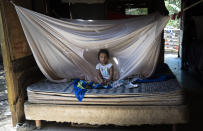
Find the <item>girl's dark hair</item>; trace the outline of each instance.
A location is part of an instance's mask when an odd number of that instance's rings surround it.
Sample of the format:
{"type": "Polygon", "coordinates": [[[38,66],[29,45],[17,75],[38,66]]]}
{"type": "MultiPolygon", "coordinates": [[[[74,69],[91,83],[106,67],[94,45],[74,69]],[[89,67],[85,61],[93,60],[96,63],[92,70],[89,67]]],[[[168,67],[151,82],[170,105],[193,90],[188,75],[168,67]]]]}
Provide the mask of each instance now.
{"type": "Polygon", "coordinates": [[[109,59],[109,56],[110,58],[109,53],[107,49],[100,49],[98,53],[98,60],[101,53],[102,53],[106,54],[109,59]]]}

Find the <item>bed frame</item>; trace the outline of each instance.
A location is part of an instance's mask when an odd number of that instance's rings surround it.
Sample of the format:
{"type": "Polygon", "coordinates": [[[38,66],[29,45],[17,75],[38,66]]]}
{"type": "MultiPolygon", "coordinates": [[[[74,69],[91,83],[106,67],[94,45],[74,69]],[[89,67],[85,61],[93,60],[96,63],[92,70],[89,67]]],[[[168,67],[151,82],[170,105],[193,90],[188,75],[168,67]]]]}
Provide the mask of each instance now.
{"type": "Polygon", "coordinates": [[[45,104],[35,104],[27,102],[24,105],[25,116],[27,120],[35,120],[37,129],[41,127],[41,120],[49,121],[64,122],[68,122],[81,124],[100,125],[109,125],[109,124],[113,125],[126,126],[139,125],[148,124],[152,125],[157,124],[180,124],[187,123],[186,106],[182,105],[178,106],[120,106],[98,105],[67,105],[45,104]]]}

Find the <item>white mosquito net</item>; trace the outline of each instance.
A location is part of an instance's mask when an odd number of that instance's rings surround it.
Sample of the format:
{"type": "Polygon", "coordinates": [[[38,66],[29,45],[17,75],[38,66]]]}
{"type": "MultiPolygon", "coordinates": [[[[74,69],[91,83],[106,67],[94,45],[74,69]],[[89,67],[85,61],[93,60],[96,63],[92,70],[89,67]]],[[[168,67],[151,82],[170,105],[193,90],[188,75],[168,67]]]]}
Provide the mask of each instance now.
{"type": "Polygon", "coordinates": [[[98,63],[97,54],[100,49],[108,49],[110,53],[110,61],[113,63],[115,72],[113,77],[116,79],[123,79],[132,75],[138,75],[148,77],[155,71],[159,55],[161,37],[161,33],[168,21],[169,17],[167,16],[162,16],[157,13],[146,16],[143,16],[134,18],[118,20],[73,20],[69,19],[64,21],[47,16],[15,5],[16,10],[18,15],[27,40],[37,64],[44,75],[50,80],[56,82],[62,82],[67,81],[73,78],[79,78],[89,80],[96,80],[96,64],[98,63]]]}

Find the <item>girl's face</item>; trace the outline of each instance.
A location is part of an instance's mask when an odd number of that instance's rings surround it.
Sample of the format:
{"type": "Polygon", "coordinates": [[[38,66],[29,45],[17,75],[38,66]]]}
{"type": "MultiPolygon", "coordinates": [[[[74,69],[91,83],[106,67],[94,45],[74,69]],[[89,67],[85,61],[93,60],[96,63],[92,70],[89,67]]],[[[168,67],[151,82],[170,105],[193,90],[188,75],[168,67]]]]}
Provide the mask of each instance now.
{"type": "Polygon", "coordinates": [[[104,53],[100,53],[99,58],[100,63],[103,64],[107,64],[108,62],[108,56],[104,53]]]}

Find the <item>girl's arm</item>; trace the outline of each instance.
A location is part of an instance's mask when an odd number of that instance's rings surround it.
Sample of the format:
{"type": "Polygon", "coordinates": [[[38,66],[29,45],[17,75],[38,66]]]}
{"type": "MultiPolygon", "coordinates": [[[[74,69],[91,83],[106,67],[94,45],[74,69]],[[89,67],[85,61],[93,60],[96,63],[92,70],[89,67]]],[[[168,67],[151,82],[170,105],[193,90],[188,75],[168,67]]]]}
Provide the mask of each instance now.
{"type": "Polygon", "coordinates": [[[112,65],[110,69],[110,76],[108,80],[106,81],[108,82],[113,81],[114,70],[113,65],[112,65]]]}
{"type": "Polygon", "coordinates": [[[97,69],[97,78],[99,83],[103,84],[104,82],[104,81],[101,74],[100,70],[97,69]]]}

